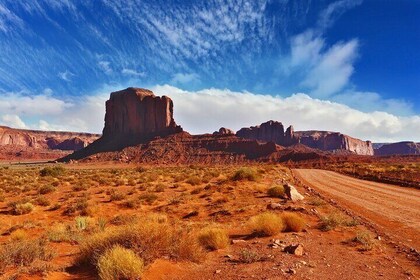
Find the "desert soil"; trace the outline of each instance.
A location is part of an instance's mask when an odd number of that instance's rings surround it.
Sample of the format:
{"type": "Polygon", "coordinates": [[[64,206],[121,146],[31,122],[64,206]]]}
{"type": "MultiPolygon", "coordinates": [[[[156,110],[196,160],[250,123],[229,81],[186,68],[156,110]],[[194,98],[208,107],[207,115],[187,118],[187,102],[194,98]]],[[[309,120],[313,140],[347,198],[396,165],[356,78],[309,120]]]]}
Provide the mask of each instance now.
{"type": "Polygon", "coordinates": [[[292,171],[304,184],[315,189],[325,195],[333,199],[340,205],[353,211],[357,214],[371,222],[376,229],[385,234],[395,242],[408,246],[416,251],[420,251],[420,190],[412,188],[405,188],[397,186],[357,179],[331,171],[314,169],[296,169],[292,171]]]}

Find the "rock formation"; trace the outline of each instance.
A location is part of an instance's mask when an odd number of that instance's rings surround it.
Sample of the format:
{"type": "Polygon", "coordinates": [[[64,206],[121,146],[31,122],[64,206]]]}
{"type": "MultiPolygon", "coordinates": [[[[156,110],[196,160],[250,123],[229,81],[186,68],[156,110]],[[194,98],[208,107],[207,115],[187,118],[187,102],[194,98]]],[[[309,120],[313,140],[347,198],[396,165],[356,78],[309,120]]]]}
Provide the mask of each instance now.
{"type": "Polygon", "coordinates": [[[293,134],[298,138],[300,143],[309,147],[326,151],[348,151],[360,155],[374,155],[373,147],[371,141],[365,141],[348,136],[337,132],[321,131],[300,131],[293,134]]]}
{"type": "Polygon", "coordinates": [[[363,141],[337,132],[319,131],[305,131],[295,132],[292,125],[287,128],[286,132],[284,132],[284,128],[281,122],[273,121],[269,121],[258,126],[247,128],[243,128],[236,133],[237,136],[248,139],[254,139],[267,142],[272,142],[286,147],[300,143],[309,147],[325,151],[349,151],[349,152],[361,155],[374,155],[371,141],[363,141]]]}
{"type": "Polygon", "coordinates": [[[259,140],[267,142],[273,142],[280,145],[285,146],[289,146],[298,142],[296,138],[294,137],[293,132],[293,127],[290,126],[285,133],[283,123],[271,120],[260,125],[247,128],[243,128],[239,130],[236,134],[237,136],[242,138],[249,139],[259,140]]]}
{"type": "Polygon", "coordinates": [[[235,135],[235,132],[233,130],[223,127],[222,127],[217,131],[213,132],[213,135],[235,135]]]}
{"type": "Polygon", "coordinates": [[[27,130],[21,129],[16,129],[0,126],[0,147],[11,146],[22,148],[45,149],[72,150],[80,150],[100,137],[98,134],[82,133],[70,132],[48,131],[27,130]]]}
{"type": "Polygon", "coordinates": [[[173,118],[173,101],[167,96],[158,97],[154,95],[152,91],[138,88],[127,88],[127,89],[111,93],[110,99],[106,103],[105,126],[103,130],[103,139],[117,138],[122,141],[129,141],[140,142],[144,140],[150,139],[156,136],[164,136],[182,131],[181,127],[177,126],[173,118]]]}
{"type": "Polygon", "coordinates": [[[379,149],[375,149],[375,155],[385,156],[388,155],[420,155],[420,143],[405,141],[406,142],[402,142],[387,144],[382,145],[379,149]]]}

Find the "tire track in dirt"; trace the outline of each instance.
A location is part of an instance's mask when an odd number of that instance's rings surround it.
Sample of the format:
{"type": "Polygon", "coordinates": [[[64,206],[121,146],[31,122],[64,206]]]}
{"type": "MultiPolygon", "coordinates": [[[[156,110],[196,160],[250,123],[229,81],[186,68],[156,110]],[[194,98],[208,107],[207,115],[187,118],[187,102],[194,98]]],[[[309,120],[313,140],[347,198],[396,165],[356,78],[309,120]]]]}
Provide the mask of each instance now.
{"type": "Polygon", "coordinates": [[[340,204],[377,225],[381,231],[390,236],[397,241],[407,245],[419,251],[420,247],[420,190],[362,180],[340,174],[332,171],[312,169],[294,169],[293,172],[297,178],[307,185],[315,189],[325,195],[332,198],[340,204]]]}

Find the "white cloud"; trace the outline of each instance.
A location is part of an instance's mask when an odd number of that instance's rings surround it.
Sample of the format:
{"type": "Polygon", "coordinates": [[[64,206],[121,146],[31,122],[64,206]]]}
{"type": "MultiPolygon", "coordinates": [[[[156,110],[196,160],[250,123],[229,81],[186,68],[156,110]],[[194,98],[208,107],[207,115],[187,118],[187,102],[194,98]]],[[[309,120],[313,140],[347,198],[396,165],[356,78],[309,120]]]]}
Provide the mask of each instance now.
{"type": "Polygon", "coordinates": [[[50,115],[57,115],[63,112],[65,108],[69,108],[73,106],[73,104],[46,94],[42,94],[30,96],[19,93],[7,93],[0,96],[0,112],[7,114],[16,114],[20,116],[50,115]]]}
{"type": "Polygon", "coordinates": [[[385,99],[381,97],[379,93],[373,92],[367,92],[349,91],[345,91],[347,92],[333,96],[332,100],[339,103],[343,103],[353,108],[356,108],[364,112],[380,111],[384,111],[392,114],[397,115],[405,116],[414,114],[413,105],[404,100],[396,99],[385,99]]]}
{"type": "Polygon", "coordinates": [[[245,92],[233,92],[229,90],[209,89],[193,92],[186,91],[167,85],[151,88],[157,95],[169,95],[174,101],[174,112],[177,123],[182,125],[184,129],[193,133],[199,133],[212,132],[223,126],[237,130],[243,127],[259,124],[270,119],[282,121],[284,125],[293,124],[296,130],[324,130],[337,131],[366,140],[383,141],[392,141],[411,140],[420,141],[420,135],[416,132],[420,131],[420,115],[415,115],[404,117],[380,111],[363,112],[339,103],[312,98],[305,94],[298,93],[285,98],[277,96],[262,95],[245,92]]]}
{"type": "Polygon", "coordinates": [[[339,0],[341,1],[336,1],[328,5],[327,8],[322,11],[319,17],[318,22],[318,28],[323,29],[325,29],[331,26],[334,22],[339,17],[348,10],[353,8],[356,6],[360,5],[363,1],[364,0],[339,0]]]}
{"type": "Polygon", "coordinates": [[[175,73],[172,78],[171,83],[177,85],[181,85],[190,84],[188,85],[200,83],[200,78],[197,74],[193,73],[175,73]]]}
{"type": "Polygon", "coordinates": [[[108,61],[100,61],[99,60],[98,65],[104,73],[109,74],[111,74],[113,71],[111,67],[110,66],[110,62],[108,61]]]}
{"type": "MultiPolygon", "coordinates": [[[[316,99],[305,94],[299,93],[284,98],[279,96],[264,95],[247,92],[235,92],[225,89],[206,89],[198,91],[187,91],[168,85],[158,85],[151,88],[157,95],[167,95],[173,99],[175,120],[186,130],[194,134],[205,133],[210,133],[224,126],[235,130],[264,122],[271,119],[281,121],[286,126],[293,124],[296,130],[323,130],[338,131],[361,139],[379,142],[410,140],[420,141],[420,115],[400,116],[397,112],[393,114],[381,111],[380,106],[374,107],[375,111],[368,111],[364,112],[336,102],[316,99]]],[[[17,117],[2,118],[3,125],[8,119],[9,125],[17,127],[25,125],[30,128],[90,132],[100,133],[104,125],[105,102],[109,97],[110,92],[125,88],[121,85],[105,86],[95,92],[80,98],[70,103],[48,96],[36,96],[32,99],[22,99],[13,95],[4,96],[0,97],[0,111],[17,117]],[[23,102],[34,104],[34,100],[41,100],[46,99],[43,106],[34,108],[29,115],[26,110],[29,106],[23,102]],[[60,110],[51,110],[43,111],[42,107],[49,108],[53,104],[62,104],[60,110]],[[4,104],[14,104],[14,107],[5,107],[4,104]],[[7,103],[6,98],[12,99],[7,103]]],[[[384,100],[373,93],[354,93],[367,96],[366,102],[391,105],[398,104],[403,107],[410,105],[397,100],[384,100]]]]}
{"type": "Polygon", "coordinates": [[[123,68],[123,70],[121,72],[122,74],[130,76],[141,77],[143,77],[147,74],[144,72],[139,72],[133,69],[123,68]]]}
{"type": "Polygon", "coordinates": [[[24,122],[22,121],[18,115],[8,114],[1,116],[1,125],[7,126],[15,128],[26,128],[26,126],[24,122]]]}
{"type": "Polygon", "coordinates": [[[348,85],[351,76],[353,72],[353,64],[354,60],[357,55],[358,41],[354,39],[345,43],[338,43],[334,45],[326,52],[322,54],[314,67],[310,71],[302,84],[312,89],[311,94],[317,97],[327,97],[341,91],[344,87],[348,85]]]}
{"type": "Polygon", "coordinates": [[[70,82],[72,77],[75,76],[74,74],[67,70],[64,72],[59,72],[58,76],[63,80],[65,81],[70,82]]]}

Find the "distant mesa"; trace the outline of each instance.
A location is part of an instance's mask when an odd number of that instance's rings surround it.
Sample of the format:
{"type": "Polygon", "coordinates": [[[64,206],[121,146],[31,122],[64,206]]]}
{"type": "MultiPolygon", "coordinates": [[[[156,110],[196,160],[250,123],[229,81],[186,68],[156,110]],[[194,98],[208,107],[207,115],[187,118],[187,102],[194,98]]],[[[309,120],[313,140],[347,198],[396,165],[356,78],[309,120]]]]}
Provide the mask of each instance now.
{"type": "Polygon", "coordinates": [[[374,153],[371,141],[363,141],[337,132],[321,131],[294,131],[293,126],[289,126],[284,132],[284,125],[280,122],[271,120],[260,125],[240,129],[236,134],[237,136],[248,139],[254,139],[264,141],[270,141],[286,147],[299,143],[312,148],[327,151],[341,152],[345,151],[360,155],[373,155],[374,153]]]}
{"type": "Polygon", "coordinates": [[[417,143],[408,141],[404,141],[404,142],[393,143],[389,144],[385,144],[381,145],[378,149],[375,149],[375,155],[383,156],[394,155],[398,154],[399,155],[420,155],[420,143],[417,143]]]}
{"type": "Polygon", "coordinates": [[[283,124],[281,122],[270,120],[270,121],[263,123],[260,125],[247,128],[243,128],[239,130],[236,134],[237,136],[242,138],[259,140],[269,142],[273,142],[279,145],[285,146],[289,146],[298,143],[298,139],[294,135],[294,131],[292,126],[289,126],[285,133],[283,124]]]}

